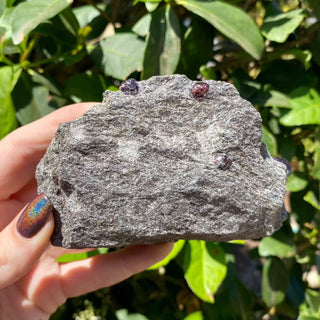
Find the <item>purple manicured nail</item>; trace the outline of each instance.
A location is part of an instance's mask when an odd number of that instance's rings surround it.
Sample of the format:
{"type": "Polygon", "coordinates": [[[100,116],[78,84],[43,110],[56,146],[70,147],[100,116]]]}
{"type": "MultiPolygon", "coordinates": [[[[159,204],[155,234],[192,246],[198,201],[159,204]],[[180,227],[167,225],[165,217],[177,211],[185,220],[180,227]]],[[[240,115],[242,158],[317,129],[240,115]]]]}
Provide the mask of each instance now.
{"type": "Polygon", "coordinates": [[[30,238],[37,234],[42,228],[45,224],[49,215],[52,211],[53,206],[48,198],[43,193],[38,196],[25,208],[17,222],[17,230],[22,236],[26,238],[30,238]]]}

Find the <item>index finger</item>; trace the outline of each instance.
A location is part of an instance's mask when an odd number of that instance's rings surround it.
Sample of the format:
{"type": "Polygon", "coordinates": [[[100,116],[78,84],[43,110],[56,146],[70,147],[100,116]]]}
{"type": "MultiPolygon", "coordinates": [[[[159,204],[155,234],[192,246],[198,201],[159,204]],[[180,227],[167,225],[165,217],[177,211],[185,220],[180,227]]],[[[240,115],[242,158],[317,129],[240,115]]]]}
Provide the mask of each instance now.
{"type": "Polygon", "coordinates": [[[85,103],[75,104],[64,107],[36,121],[22,127],[14,131],[0,141],[0,200],[8,199],[13,194],[17,192],[34,177],[36,167],[41,158],[44,154],[56,131],[60,123],[74,120],[93,107],[97,103],[91,102],[85,103]]]}

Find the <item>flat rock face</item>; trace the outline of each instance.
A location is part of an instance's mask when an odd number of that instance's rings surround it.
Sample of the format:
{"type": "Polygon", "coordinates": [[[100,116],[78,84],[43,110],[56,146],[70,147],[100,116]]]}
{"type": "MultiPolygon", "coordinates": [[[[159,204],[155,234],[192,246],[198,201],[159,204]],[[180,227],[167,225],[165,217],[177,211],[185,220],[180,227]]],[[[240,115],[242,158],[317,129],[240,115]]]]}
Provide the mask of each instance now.
{"type": "Polygon", "coordinates": [[[198,239],[210,241],[224,241],[238,239],[259,238],[271,234],[280,228],[284,218],[283,199],[285,192],[286,166],[270,157],[261,141],[261,117],[251,104],[241,98],[233,85],[224,82],[208,81],[198,84],[181,75],[154,77],[146,81],[125,83],[118,92],[105,91],[103,102],[76,120],[61,124],[45,155],[38,166],[36,175],[39,192],[44,192],[53,204],[56,224],[52,244],[68,248],[115,247],[136,244],[145,244],[182,239],[198,239]]]}

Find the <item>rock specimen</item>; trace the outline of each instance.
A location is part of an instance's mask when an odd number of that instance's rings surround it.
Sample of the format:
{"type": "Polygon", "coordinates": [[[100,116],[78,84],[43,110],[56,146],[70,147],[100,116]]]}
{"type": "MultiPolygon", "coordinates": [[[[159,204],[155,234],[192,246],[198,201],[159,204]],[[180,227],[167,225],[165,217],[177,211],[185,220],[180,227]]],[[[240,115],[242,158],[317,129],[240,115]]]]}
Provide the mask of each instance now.
{"type": "Polygon", "coordinates": [[[52,142],[37,169],[38,191],[46,194],[53,204],[56,225],[52,241],[54,245],[70,248],[103,247],[115,247],[133,244],[145,244],[182,239],[200,239],[210,241],[225,241],[235,239],[259,238],[271,234],[281,226],[285,213],[283,206],[287,168],[285,164],[271,158],[261,140],[261,117],[251,104],[240,97],[234,86],[228,83],[215,81],[195,82],[181,75],[154,77],[146,81],[136,82],[131,79],[123,84],[118,92],[105,91],[102,104],[97,105],[79,119],[61,124],[52,142]]]}

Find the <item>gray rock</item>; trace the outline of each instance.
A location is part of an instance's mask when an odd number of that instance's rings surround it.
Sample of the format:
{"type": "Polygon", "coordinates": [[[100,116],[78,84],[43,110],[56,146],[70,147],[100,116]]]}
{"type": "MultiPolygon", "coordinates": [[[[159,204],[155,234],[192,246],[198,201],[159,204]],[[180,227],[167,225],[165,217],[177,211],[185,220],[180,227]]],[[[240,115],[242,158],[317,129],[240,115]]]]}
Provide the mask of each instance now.
{"type": "Polygon", "coordinates": [[[209,86],[209,92],[194,92],[194,82],[181,75],[153,77],[139,83],[137,89],[134,82],[127,83],[131,88],[126,88],[126,84],[117,92],[105,91],[103,102],[78,119],[61,125],[37,169],[38,191],[46,194],[53,204],[56,225],[52,241],[54,245],[70,248],[103,247],[115,247],[136,244],[145,244],[182,239],[200,239],[210,241],[257,238],[270,235],[280,227],[284,218],[283,205],[286,177],[286,165],[271,158],[261,141],[261,117],[251,104],[240,97],[233,85],[224,82],[206,81],[209,86]]]}

